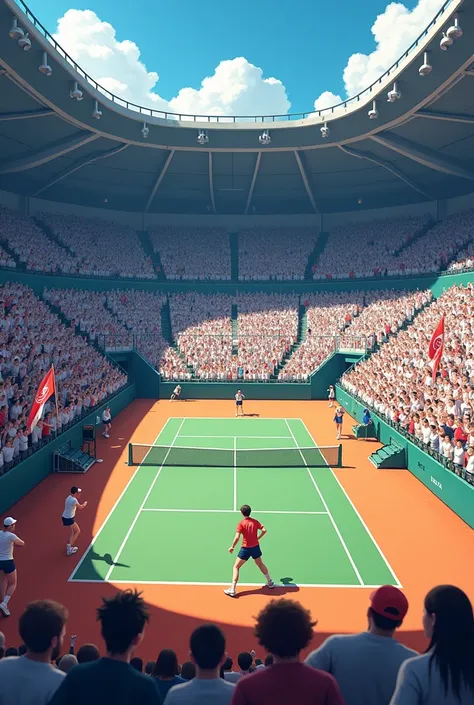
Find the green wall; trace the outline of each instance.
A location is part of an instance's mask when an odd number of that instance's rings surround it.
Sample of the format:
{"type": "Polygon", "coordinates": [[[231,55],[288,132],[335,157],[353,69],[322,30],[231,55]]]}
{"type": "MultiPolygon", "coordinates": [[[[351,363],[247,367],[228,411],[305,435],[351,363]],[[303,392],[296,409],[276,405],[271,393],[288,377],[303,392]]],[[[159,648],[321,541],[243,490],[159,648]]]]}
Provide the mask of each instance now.
{"type": "Polygon", "coordinates": [[[92,413],[80,420],[70,429],[0,477],[0,514],[3,513],[40,482],[52,471],[53,455],[54,451],[65,443],[71,441],[73,447],[80,447],[82,443],[82,425],[87,424],[96,424],[96,417],[101,415],[107,403],[110,407],[112,416],[115,416],[125,408],[136,396],[135,384],[131,384],[123,390],[117,393],[114,397],[95,409],[92,413]]]}
{"type": "MultiPolygon", "coordinates": [[[[187,399],[225,399],[232,400],[239,388],[247,399],[256,399],[307,400],[311,399],[311,383],[304,383],[244,382],[188,382],[180,382],[182,389],[182,398],[187,399]]],[[[178,382],[160,382],[160,397],[169,398],[178,382]]]]}
{"type": "MultiPolygon", "coordinates": [[[[381,443],[388,444],[391,438],[395,439],[406,448],[408,470],[432,492],[467,523],[470,527],[474,529],[474,486],[469,484],[449,470],[381,419],[377,414],[373,413],[372,417],[375,425],[377,436],[381,443]]],[[[351,416],[361,424],[364,406],[350,395],[338,384],[336,390],[338,402],[346,409],[351,416]]]]}

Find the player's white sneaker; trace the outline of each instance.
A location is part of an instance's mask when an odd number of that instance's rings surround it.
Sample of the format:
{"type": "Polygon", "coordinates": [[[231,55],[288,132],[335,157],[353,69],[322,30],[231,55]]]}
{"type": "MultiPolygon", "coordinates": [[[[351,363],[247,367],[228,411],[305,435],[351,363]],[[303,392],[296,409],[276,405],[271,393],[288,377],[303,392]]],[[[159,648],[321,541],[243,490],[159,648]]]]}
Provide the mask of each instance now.
{"type": "Polygon", "coordinates": [[[67,556],[75,554],[78,550],[78,547],[72,547],[68,549],[67,550],[67,556]]]}
{"type": "Polygon", "coordinates": [[[0,602],[0,609],[3,613],[7,617],[11,615],[11,614],[7,606],[3,601],[1,604],[0,602]]]}
{"type": "Polygon", "coordinates": [[[271,580],[267,582],[267,587],[271,589],[273,589],[275,586],[275,584],[273,580],[271,580]]]}
{"type": "Polygon", "coordinates": [[[224,590],[224,593],[229,596],[231,597],[235,597],[236,595],[236,590],[235,590],[231,587],[229,588],[224,590]]]}

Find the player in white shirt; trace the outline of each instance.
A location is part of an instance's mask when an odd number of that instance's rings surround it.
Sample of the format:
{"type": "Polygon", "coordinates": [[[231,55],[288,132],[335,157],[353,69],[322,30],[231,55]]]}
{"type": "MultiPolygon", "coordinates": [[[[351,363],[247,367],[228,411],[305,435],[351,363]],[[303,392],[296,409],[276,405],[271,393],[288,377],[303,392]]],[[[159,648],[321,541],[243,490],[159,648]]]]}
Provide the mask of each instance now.
{"type": "Polygon", "coordinates": [[[181,393],[181,386],[178,384],[175,388],[170,398],[170,402],[180,397],[181,393]]]}
{"type": "Polygon", "coordinates": [[[456,474],[460,475],[464,467],[465,453],[462,440],[457,440],[454,449],[453,457],[454,461],[455,469],[456,474]]]}
{"type": "Polygon", "coordinates": [[[470,446],[467,450],[467,460],[465,470],[466,478],[470,483],[474,483],[474,448],[470,446]]]}
{"type": "Polygon", "coordinates": [[[329,407],[332,407],[334,403],[335,399],[335,393],[334,386],[332,385],[330,385],[327,391],[328,393],[328,397],[329,407]]]}
{"type": "MultiPolygon", "coordinates": [[[[3,528],[0,532],[0,572],[6,579],[6,590],[0,594],[0,610],[6,616],[10,616],[10,612],[8,608],[8,604],[17,586],[17,572],[13,557],[14,546],[19,546],[23,547],[26,544],[14,533],[16,526],[16,520],[11,517],[5,517],[3,524],[3,528]]],[[[0,583],[3,587],[4,582],[3,578],[0,583]]]]}
{"type": "Polygon", "coordinates": [[[62,516],[62,520],[63,526],[70,527],[70,537],[66,549],[66,555],[72,555],[77,552],[78,548],[73,545],[80,533],[80,528],[75,520],[76,509],[84,509],[87,505],[87,500],[81,505],[76,497],[82,490],[74,485],[71,489],[70,494],[65,501],[65,507],[62,516]]]}
{"type": "Polygon", "coordinates": [[[241,391],[242,390],[238,390],[237,394],[235,395],[236,409],[236,417],[239,416],[239,409],[240,411],[240,415],[244,417],[243,408],[243,402],[245,399],[245,397],[241,391]]]}
{"type": "Polygon", "coordinates": [[[102,414],[102,421],[104,426],[104,430],[102,435],[106,438],[109,438],[109,432],[111,428],[111,416],[110,407],[107,406],[104,410],[102,414]]]}

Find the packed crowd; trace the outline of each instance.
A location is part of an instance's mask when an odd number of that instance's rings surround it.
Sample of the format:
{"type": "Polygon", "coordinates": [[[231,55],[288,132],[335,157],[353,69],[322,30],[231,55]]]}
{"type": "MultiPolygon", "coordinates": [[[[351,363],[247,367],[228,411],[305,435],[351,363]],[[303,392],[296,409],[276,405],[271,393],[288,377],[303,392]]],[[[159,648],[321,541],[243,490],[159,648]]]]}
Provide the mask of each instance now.
{"type": "MultiPolygon", "coordinates": [[[[100,219],[54,213],[39,213],[38,217],[53,233],[63,247],[56,246],[71,258],[74,264],[67,272],[89,277],[113,277],[154,280],[156,276],[151,260],[145,253],[135,230],[119,223],[100,219]]],[[[33,243],[34,249],[38,247],[37,243],[33,243]]]]}
{"type": "MultiPolygon", "coordinates": [[[[76,260],[67,250],[54,242],[47,236],[31,217],[16,210],[0,207],[0,239],[18,258],[19,262],[32,272],[59,273],[66,274],[74,271],[76,266],[76,260]]],[[[12,258],[5,253],[8,267],[12,267],[12,258]]]]}
{"type": "Polygon", "coordinates": [[[232,307],[233,297],[226,294],[203,294],[192,292],[174,294],[169,297],[170,305],[170,315],[173,335],[179,350],[183,355],[188,365],[192,367],[196,376],[204,380],[225,380],[233,378],[235,366],[232,355],[233,348],[232,307]]]}
{"type": "MultiPolygon", "coordinates": [[[[364,221],[344,224],[332,228],[325,248],[313,268],[313,279],[326,279],[368,278],[385,274],[389,263],[394,260],[394,254],[400,249],[405,247],[419,235],[429,225],[430,219],[427,215],[388,219],[377,221],[364,221]]],[[[401,259],[396,259],[396,263],[402,263],[401,259]]]]}
{"type": "Polygon", "coordinates": [[[94,705],[107,702],[123,705],[304,705],[471,705],[474,701],[474,620],[471,602],[463,591],[453,585],[441,585],[430,590],[425,597],[422,624],[429,648],[421,655],[399,642],[395,637],[409,610],[408,598],[398,588],[388,585],[375,589],[360,620],[368,626],[361,633],[330,636],[304,659],[303,655],[315,635],[316,622],[300,603],[287,599],[272,600],[255,616],[254,636],[267,655],[263,663],[254,651],[239,653],[236,668],[226,652],[226,636],[215,624],[203,624],[194,628],[189,641],[189,660],[180,665],[176,653],[170,649],[162,649],[156,660],[146,662],[133,655],[150,625],[150,611],[138,592],[128,590],[103,599],[97,613],[105,646],[105,655],[92,643],[82,645],[76,652],[73,638],[68,653],[62,656],[69,614],[64,606],[51,600],[39,600],[28,605],[18,621],[22,647],[8,647],[0,632],[0,705],[94,705]]]}
{"type": "Polygon", "coordinates": [[[273,229],[263,228],[255,228],[241,231],[239,235],[239,280],[243,281],[264,280],[303,280],[309,257],[316,245],[319,233],[315,229],[303,228],[277,228],[273,229]]]}
{"type": "Polygon", "coordinates": [[[357,396],[369,407],[410,433],[428,449],[454,464],[456,470],[470,481],[474,482],[474,315],[474,291],[472,285],[451,287],[416,317],[412,326],[400,332],[374,354],[359,364],[342,378],[342,386],[357,396]],[[428,352],[430,339],[442,316],[445,316],[445,345],[436,380],[433,381],[428,352]]]}
{"type": "Polygon", "coordinates": [[[168,280],[231,280],[229,235],[224,228],[198,228],[163,226],[148,229],[148,235],[155,253],[159,254],[163,271],[168,280]]]}
{"type": "Polygon", "coordinates": [[[278,367],[286,355],[290,354],[292,347],[296,342],[298,331],[298,296],[293,294],[245,293],[239,292],[236,298],[238,314],[237,322],[238,330],[237,378],[247,380],[260,380],[267,381],[278,371],[278,367]]]}
{"type": "Polygon", "coordinates": [[[0,474],[44,444],[52,437],[69,427],[72,423],[123,387],[127,381],[126,376],[113,366],[80,335],[75,335],[73,329],[64,325],[55,313],[28,288],[20,284],[8,283],[0,288],[0,474]],[[52,364],[54,365],[58,392],[58,411],[53,398],[46,403],[42,418],[29,434],[25,424],[39,383],[52,364]]]}

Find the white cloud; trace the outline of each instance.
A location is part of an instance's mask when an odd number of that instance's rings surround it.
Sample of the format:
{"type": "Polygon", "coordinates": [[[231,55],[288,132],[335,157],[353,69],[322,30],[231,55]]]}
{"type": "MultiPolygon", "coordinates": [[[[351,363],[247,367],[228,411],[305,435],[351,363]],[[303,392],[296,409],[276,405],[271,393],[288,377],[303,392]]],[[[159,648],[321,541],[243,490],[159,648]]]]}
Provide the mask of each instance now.
{"type": "Polygon", "coordinates": [[[340,96],[335,94],[330,91],[324,91],[314,102],[314,110],[323,110],[338,104],[343,100],[340,96]]]}
{"type": "Polygon", "coordinates": [[[262,69],[250,63],[243,57],[222,61],[215,69],[213,75],[203,79],[199,89],[183,88],[168,102],[154,90],[160,78],[157,72],[149,71],[140,58],[140,48],[133,42],[128,40],[118,41],[114,27],[110,23],[101,21],[94,11],[70,9],[59,19],[55,39],[89,75],[105,88],[126,100],[159,110],[195,114],[234,115],[275,114],[286,114],[290,106],[284,85],[276,77],[264,78],[262,69]]]}
{"type": "MultiPolygon", "coordinates": [[[[382,73],[398,60],[401,56],[426,27],[439,10],[442,4],[441,0],[418,0],[418,4],[410,11],[404,4],[392,1],[376,19],[371,29],[377,47],[369,54],[354,53],[349,59],[343,73],[343,78],[347,97],[351,97],[362,91],[379,78],[382,73]]],[[[319,103],[325,96],[332,95],[326,90],[315,102],[315,109],[321,109],[319,103]]]]}

